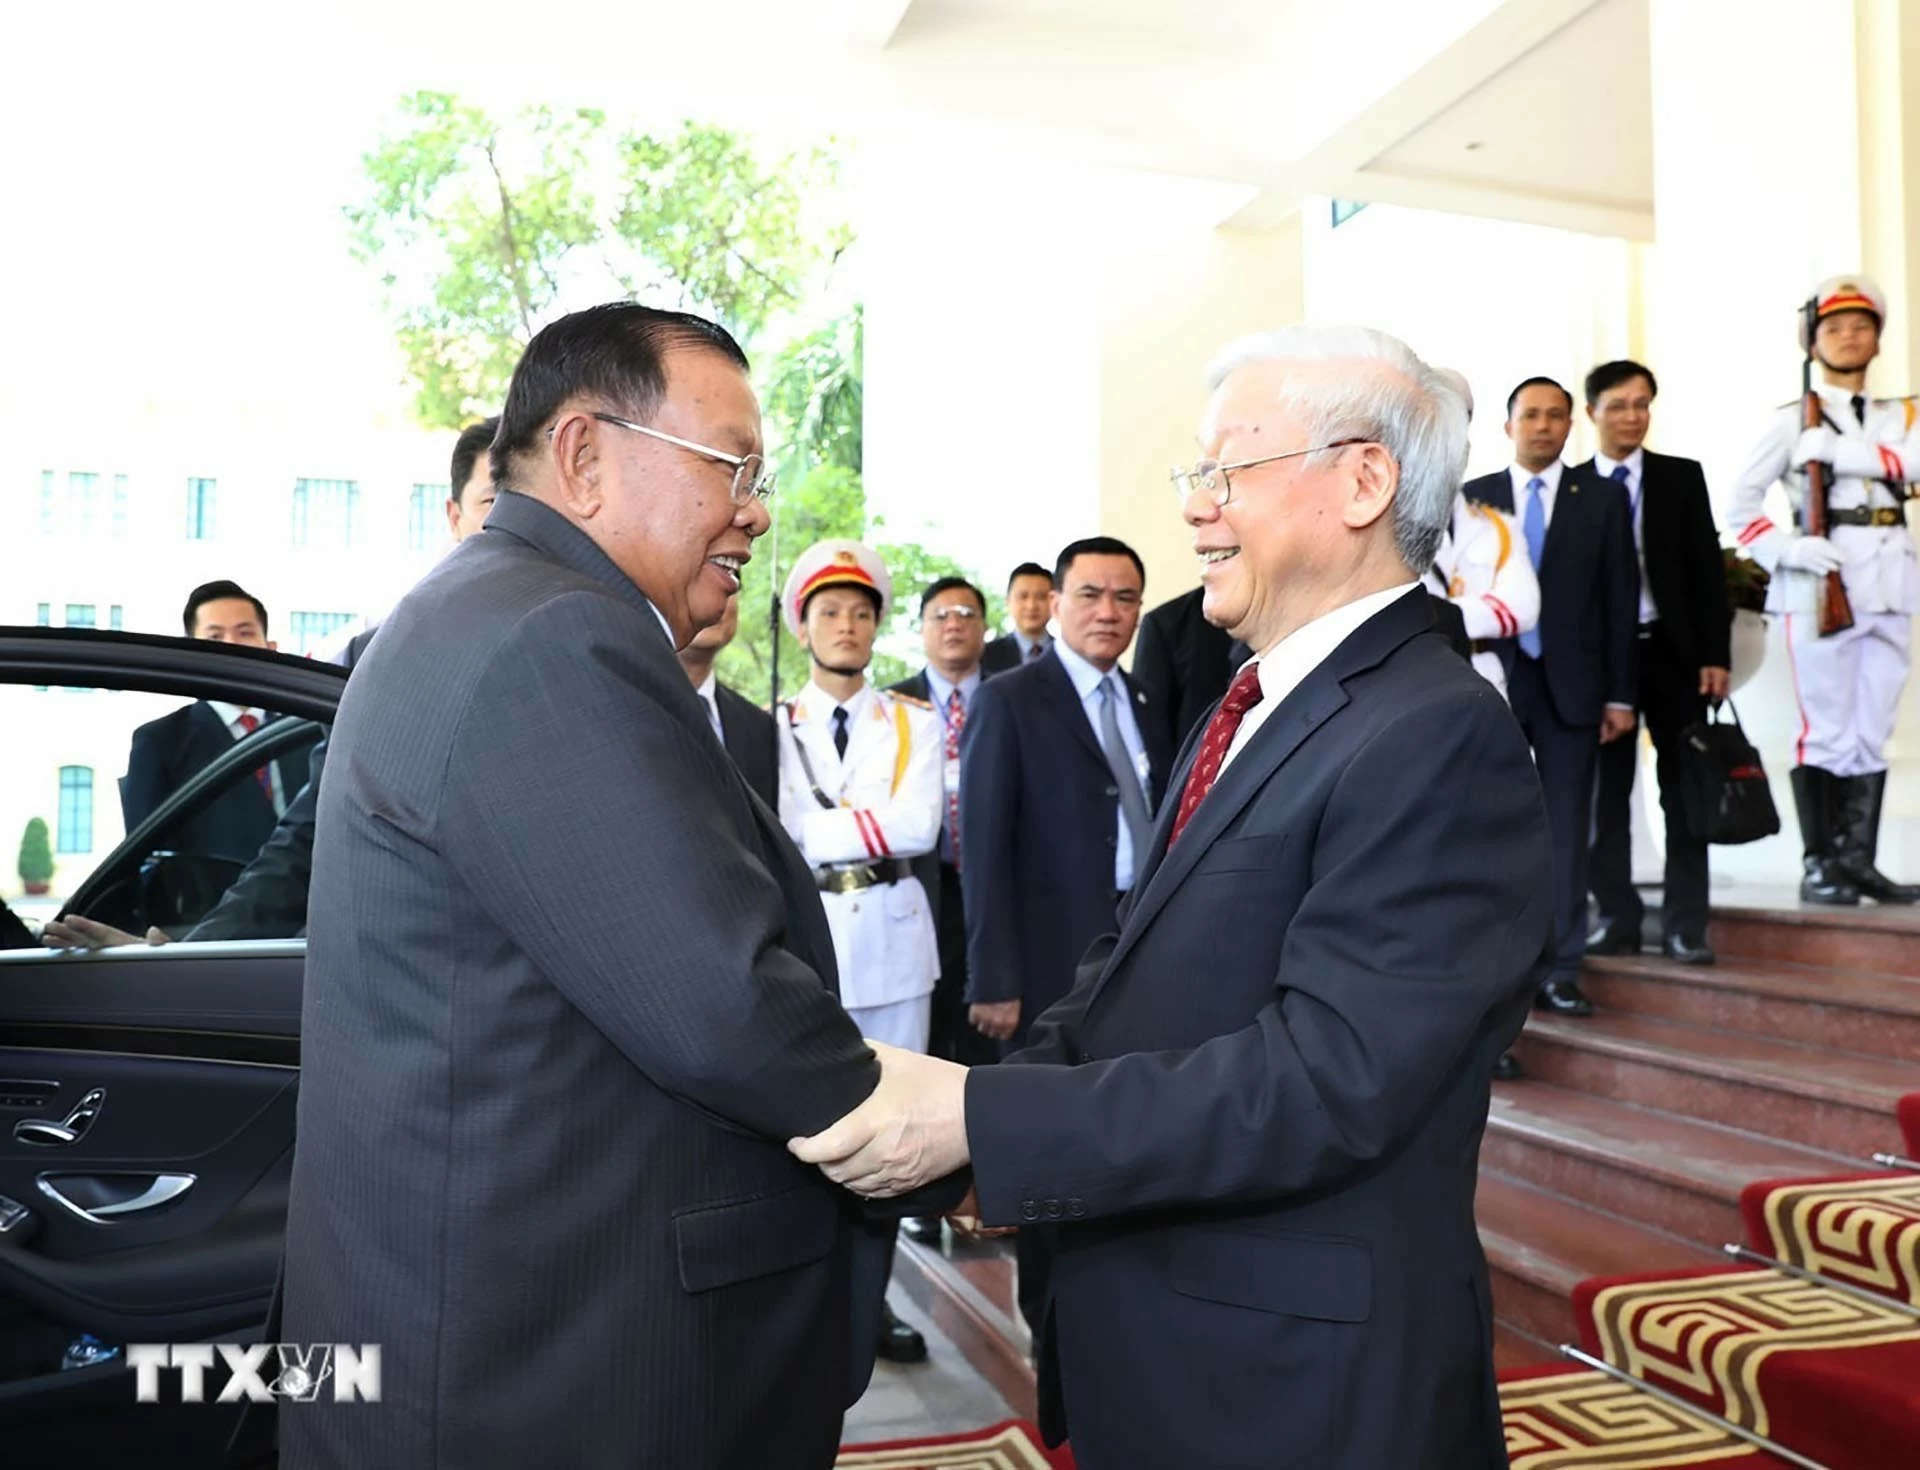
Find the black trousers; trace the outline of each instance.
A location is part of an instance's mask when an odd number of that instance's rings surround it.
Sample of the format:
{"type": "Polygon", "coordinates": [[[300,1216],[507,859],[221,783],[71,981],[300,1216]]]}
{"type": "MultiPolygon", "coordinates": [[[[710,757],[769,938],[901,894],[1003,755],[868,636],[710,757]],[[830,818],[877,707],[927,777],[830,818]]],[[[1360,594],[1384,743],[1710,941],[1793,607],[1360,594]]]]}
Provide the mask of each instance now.
{"type": "Polygon", "coordinates": [[[941,973],[932,996],[928,1054],[970,1066],[996,1061],[1000,1052],[997,1044],[977,1031],[967,1020],[967,946],[961,882],[958,869],[944,861],[939,864],[940,892],[936,917],[936,941],[941,973]]]}
{"type": "MultiPolygon", "coordinates": [[[[1657,621],[1642,626],[1639,642],[1639,707],[1656,750],[1655,772],[1667,830],[1662,923],[1664,934],[1702,942],[1708,924],[1708,845],[1690,830],[1680,803],[1680,736],[1687,727],[1706,718],[1706,701],[1699,693],[1699,665],[1683,658],[1657,621]]],[[[1590,877],[1592,892],[1604,922],[1637,932],[1644,918],[1644,903],[1632,884],[1630,802],[1636,774],[1637,740],[1623,738],[1599,750],[1590,877]]]]}
{"type": "Polygon", "coordinates": [[[1514,714],[1533,751],[1547,811],[1555,861],[1556,908],[1556,950],[1554,967],[1546,980],[1578,978],[1587,935],[1587,872],[1596,754],[1599,749],[1597,725],[1566,725],[1556,712],[1541,664],[1523,653],[1515,653],[1509,680],[1509,696],[1514,714]]]}

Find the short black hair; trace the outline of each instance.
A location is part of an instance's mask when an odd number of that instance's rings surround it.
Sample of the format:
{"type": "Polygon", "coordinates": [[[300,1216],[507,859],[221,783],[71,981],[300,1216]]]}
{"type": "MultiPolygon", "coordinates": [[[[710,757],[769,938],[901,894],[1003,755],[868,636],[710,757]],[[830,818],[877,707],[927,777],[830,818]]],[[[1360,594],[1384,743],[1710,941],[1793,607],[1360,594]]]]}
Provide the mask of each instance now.
{"type": "Polygon", "coordinates": [[[1144,565],[1138,554],[1126,543],[1108,535],[1079,539],[1069,544],[1059,553],[1051,583],[1056,591],[1063,590],[1065,577],[1074,561],[1084,555],[1125,556],[1131,560],[1140,574],[1143,591],[1146,579],[1144,565]]]}
{"type": "Polygon", "coordinates": [[[981,590],[967,579],[960,576],[943,576],[929,585],[922,594],[919,606],[920,614],[924,616],[927,606],[934,597],[951,590],[963,589],[971,594],[978,604],[983,620],[987,610],[985,597],[981,590]]]}
{"type": "Polygon", "coordinates": [[[719,353],[745,372],[750,369],[745,353],[724,326],[692,314],[651,308],[628,302],[612,302],[572,313],[542,328],[528,345],[513,375],[489,459],[495,486],[510,486],[515,458],[537,447],[544,427],[563,403],[579,394],[600,397],[617,406],[622,414],[644,424],[652,418],[666,390],[665,356],[672,348],[705,348],[719,353]]]}
{"type": "Polygon", "coordinates": [[[1019,565],[1010,573],[1007,584],[1007,589],[1010,593],[1014,583],[1023,576],[1036,576],[1045,578],[1052,582],[1054,576],[1045,567],[1035,562],[1029,561],[1019,565]]]}
{"type": "Polygon", "coordinates": [[[498,415],[469,425],[462,429],[457,437],[450,464],[450,497],[457,502],[463,499],[465,489],[472,478],[478,458],[492,443],[501,421],[498,415]]]}
{"type": "Polygon", "coordinates": [[[263,638],[269,634],[267,610],[262,602],[231,580],[217,580],[199,585],[190,593],[183,612],[183,626],[187,636],[194,637],[199,609],[206,603],[223,599],[242,599],[251,603],[258,617],[263,638]]]}
{"type": "Polygon", "coordinates": [[[1648,383],[1651,397],[1658,397],[1657,381],[1651,370],[1636,361],[1621,359],[1601,364],[1593,369],[1586,377],[1584,384],[1585,399],[1588,406],[1593,406],[1603,394],[1637,377],[1644,378],[1648,383]]]}
{"type": "Polygon", "coordinates": [[[1529,387],[1538,386],[1553,387],[1565,397],[1569,414],[1571,414],[1574,402],[1572,394],[1555,379],[1545,376],[1533,376],[1522,381],[1512,390],[1507,401],[1507,420],[1512,420],[1515,405],[1520,394],[1529,387]]]}

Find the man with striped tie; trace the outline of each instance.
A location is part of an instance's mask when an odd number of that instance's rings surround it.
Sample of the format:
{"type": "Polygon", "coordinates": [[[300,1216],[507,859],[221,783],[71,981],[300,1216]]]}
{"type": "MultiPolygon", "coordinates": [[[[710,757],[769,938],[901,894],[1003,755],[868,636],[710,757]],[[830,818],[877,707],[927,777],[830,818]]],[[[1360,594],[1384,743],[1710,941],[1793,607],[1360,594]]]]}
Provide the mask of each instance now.
{"type": "MultiPolygon", "coordinates": [[[[1708,915],[1708,852],[1704,835],[1691,830],[1680,795],[1682,733],[1729,693],[1730,623],[1724,565],[1704,474],[1698,462],[1644,449],[1657,383],[1651,370],[1629,359],[1593,368],[1585,382],[1586,410],[1598,433],[1598,453],[1577,471],[1621,485],[1628,497],[1641,579],[1637,615],[1637,703],[1654,744],[1665,831],[1665,861],[1662,900],[1662,953],[1680,964],[1711,964],[1715,956],[1704,940],[1708,915]]],[[[1587,953],[1630,954],[1640,951],[1644,906],[1632,881],[1630,802],[1638,760],[1638,737],[1632,734],[1601,747],[1590,883],[1602,920],[1587,942],[1587,953]]]]}
{"type": "Polygon", "coordinates": [[[1585,1016],[1592,1011],[1578,981],[1587,935],[1587,874],[1592,797],[1598,749],[1634,730],[1638,579],[1626,494],[1618,484],[1565,468],[1560,458],[1571,428],[1572,395],[1552,378],[1530,377],[1510,393],[1506,429],[1516,451],[1512,467],[1467,482],[1464,496],[1512,515],[1518,522],[1538,579],[1541,603],[1538,625],[1508,644],[1508,694],[1515,715],[1531,746],[1553,833],[1557,950],[1554,968],[1542,984],[1535,1004],[1558,1015],[1585,1016]]]}

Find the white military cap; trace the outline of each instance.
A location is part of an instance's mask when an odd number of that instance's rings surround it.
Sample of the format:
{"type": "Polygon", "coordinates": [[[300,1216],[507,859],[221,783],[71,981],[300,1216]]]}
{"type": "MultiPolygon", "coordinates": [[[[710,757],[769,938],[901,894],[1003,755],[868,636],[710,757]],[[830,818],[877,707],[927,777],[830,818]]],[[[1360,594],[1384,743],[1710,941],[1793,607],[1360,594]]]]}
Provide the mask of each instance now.
{"type": "MultiPolygon", "coordinates": [[[[1879,287],[1864,275],[1854,274],[1831,277],[1821,282],[1814,290],[1814,322],[1844,311],[1862,311],[1872,315],[1882,327],[1886,318],[1886,297],[1879,287]]],[[[1808,317],[1804,311],[1800,315],[1799,338],[1802,351],[1810,346],[1808,317]]]]}
{"type": "Polygon", "coordinates": [[[790,572],[782,592],[782,603],[790,630],[797,636],[801,629],[805,602],[812,593],[832,585],[862,586],[876,595],[879,602],[878,620],[884,623],[891,606],[892,590],[890,574],[880,558],[866,545],[851,539],[829,539],[816,543],[800,555],[790,572]]]}

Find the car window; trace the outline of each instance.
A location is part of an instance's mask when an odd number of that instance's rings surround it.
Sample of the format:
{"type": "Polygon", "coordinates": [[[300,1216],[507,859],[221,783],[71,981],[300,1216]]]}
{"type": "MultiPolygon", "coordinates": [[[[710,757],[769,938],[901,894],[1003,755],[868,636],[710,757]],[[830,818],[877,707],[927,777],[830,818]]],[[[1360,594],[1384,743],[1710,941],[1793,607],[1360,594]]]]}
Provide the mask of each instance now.
{"type": "Polygon", "coordinates": [[[103,687],[69,688],[0,684],[0,852],[13,859],[0,872],[0,897],[18,923],[0,915],[0,946],[29,943],[45,922],[68,910],[137,937],[156,926],[173,939],[287,937],[304,930],[305,864],[281,875],[277,892],[284,907],[297,908],[297,921],[252,925],[277,932],[247,934],[230,919],[219,936],[193,934],[265,849],[305,787],[324,725],[230,704],[103,687]]]}

